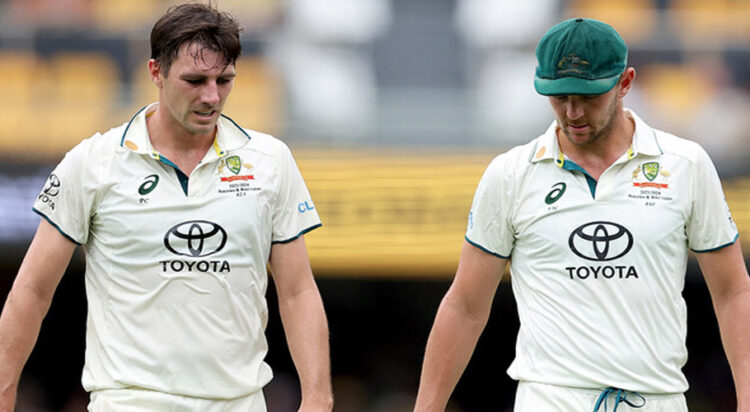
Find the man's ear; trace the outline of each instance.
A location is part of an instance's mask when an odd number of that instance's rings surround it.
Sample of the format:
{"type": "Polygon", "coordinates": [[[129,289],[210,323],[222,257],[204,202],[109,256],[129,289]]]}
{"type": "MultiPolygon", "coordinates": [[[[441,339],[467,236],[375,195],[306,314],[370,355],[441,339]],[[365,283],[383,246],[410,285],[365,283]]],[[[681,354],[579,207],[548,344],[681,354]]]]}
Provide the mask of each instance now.
{"type": "Polygon", "coordinates": [[[636,70],[632,67],[627,67],[621,76],[619,88],[618,93],[618,98],[624,98],[629,92],[633,85],[636,75],[636,70]]]}
{"type": "Polygon", "coordinates": [[[148,70],[152,81],[158,88],[162,88],[162,80],[164,75],[161,70],[159,63],[154,59],[150,59],[148,62],[148,70]]]}

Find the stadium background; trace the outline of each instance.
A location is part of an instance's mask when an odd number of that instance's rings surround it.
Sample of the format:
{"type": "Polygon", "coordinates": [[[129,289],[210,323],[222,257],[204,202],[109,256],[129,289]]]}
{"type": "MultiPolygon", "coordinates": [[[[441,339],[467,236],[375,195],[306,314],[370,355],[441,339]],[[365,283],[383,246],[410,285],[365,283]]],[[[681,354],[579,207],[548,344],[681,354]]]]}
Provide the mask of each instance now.
{"type": "MultiPolygon", "coordinates": [[[[534,46],[541,35],[552,23],[572,16],[599,17],[615,26],[630,46],[630,63],[639,71],[635,87],[625,102],[652,125],[700,142],[711,154],[723,179],[727,197],[740,230],[746,256],[750,251],[750,188],[747,134],[750,122],[750,0],[527,0],[523,2],[460,0],[218,0],[219,7],[235,14],[242,23],[244,55],[237,65],[238,77],[224,112],[246,127],[274,134],[291,145],[325,226],[306,236],[312,263],[328,313],[331,332],[332,366],[337,411],[409,411],[414,401],[423,349],[437,307],[454,274],[472,194],[485,166],[496,154],[541,134],[553,117],[545,99],[533,93],[534,46]]],[[[39,218],[29,210],[51,168],[81,139],[120,124],[157,95],[147,76],[148,33],[155,20],[174,0],[0,0],[0,297],[5,298],[39,218]]],[[[23,376],[18,411],[84,411],[87,398],[79,383],[83,354],[86,306],[83,285],[83,256],[77,252],[62,282],[23,376]]],[[[510,411],[515,384],[504,374],[513,354],[518,321],[509,282],[502,282],[487,329],[453,398],[452,411],[510,411]]],[[[685,370],[692,385],[687,397],[692,411],[734,411],[733,387],[705,284],[692,260],[684,292],[689,308],[689,360],[685,370]]],[[[277,375],[266,391],[270,412],[296,411],[297,384],[276,311],[270,311],[268,360],[277,375]]],[[[267,294],[272,308],[275,304],[273,285],[267,294]]]]}

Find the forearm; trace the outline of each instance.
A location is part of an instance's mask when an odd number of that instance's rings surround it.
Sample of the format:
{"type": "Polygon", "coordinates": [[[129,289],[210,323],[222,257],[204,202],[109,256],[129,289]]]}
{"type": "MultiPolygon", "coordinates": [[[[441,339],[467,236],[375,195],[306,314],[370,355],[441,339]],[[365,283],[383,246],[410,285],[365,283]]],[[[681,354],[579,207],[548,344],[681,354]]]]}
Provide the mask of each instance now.
{"type": "Polygon", "coordinates": [[[735,292],[729,297],[716,304],[715,308],[724,347],[732,372],[738,399],[738,411],[750,411],[750,329],[747,322],[750,317],[750,285],[743,290],[735,292]]]}
{"type": "Polygon", "coordinates": [[[50,302],[27,287],[16,285],[8,296],[0,320],[0,412],[9,412],[13,410],[18,384],[22,370],[31,353],[38,337],[42,321],[49,307],[50,302]]]}
{"type": "Polygon", "coordinates": [[[51,225],[45,220],[41,220],[36,234],[19,270],[0,317],[0,412],[12,412],[21,372],[37,340],[42,321],[50,306],[55,291],[75,248],[75,244],[64,237],[51,225]]]}
{"type": "Polygon", "coordinates": [[[317,287],[311,286],[280,302],[280,311],[291,355],[299,375],[302,393],[302,402],[301,409],[311,408],[310,410],[331,411],[333,403],[330,370],[329,335],[327,322],[321,298],[317,287]]]}
{"type": "Polygon", "coordinates": [[[441,303],[431,332],[427,344],[415,409],[415,412],[423,412],[444,411],[446,407],[451,394],[470,359],[479,337],[487,322],[489,315],[489,307],[478,314],[472,314],[457,300],[453,298],[449,292],[441,303]]]}

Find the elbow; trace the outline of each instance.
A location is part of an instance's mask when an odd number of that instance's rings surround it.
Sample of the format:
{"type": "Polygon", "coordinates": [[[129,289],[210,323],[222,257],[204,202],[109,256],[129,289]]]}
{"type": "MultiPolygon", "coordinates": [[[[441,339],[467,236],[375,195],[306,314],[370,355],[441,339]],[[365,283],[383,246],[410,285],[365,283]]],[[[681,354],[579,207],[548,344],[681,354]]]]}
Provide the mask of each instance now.
{"type": "Polygon", "coordinates": [[[30,284],[21,283],[14,286],[8,295],[6,305],[17,307],[25,312],[32,311],[39,311],[42,316],[46,313],[51,304],[53,296],[53,292],[48,292],[43,289],[30,284]]]}
{"type": "Polygon", "coordinates": [[[458,318],[476,328],[483,329],[486,325],[488,321],[491,309],[491,302],[481,302],[481,299],[469,299],[458,295],[449,291],[445,296],[441,304],[440,310],[452,312],[458,318]]]}

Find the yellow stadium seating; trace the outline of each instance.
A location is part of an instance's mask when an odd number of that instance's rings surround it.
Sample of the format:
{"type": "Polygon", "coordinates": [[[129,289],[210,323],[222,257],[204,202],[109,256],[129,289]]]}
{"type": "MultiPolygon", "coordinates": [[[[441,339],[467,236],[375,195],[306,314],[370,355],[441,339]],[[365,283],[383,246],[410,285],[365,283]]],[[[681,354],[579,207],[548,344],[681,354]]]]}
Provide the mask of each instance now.
{"type": "Polygon", "coordinates": [[[55,55],[50,62],[50,73],[54,81],[56,97],[60,100],[81,105],[93,105],[104,107],[111,105],[119,96],[120,78],[117,66],[109,56],[100,53],[88,52],[66,52],[55,55]]]}
{"type": "Polygon", "coordinates": [[[34,53],[27,51],[0,51],[0,89],[6,97],[0,100],[0,105],[13,105],[24,104],[32,100],[35,81],[39,77],[39,72],[42,68],[42,62],[38,59],[34,53]]]}
{"type": "Polygon", "coordinates": [[[594,18],[606,22],[614,27],[628,44],[632,44],[647,41],[653,34],[657,19],[657,15],[652,1],[648,0],[571,0],[566,11],[567,17],[577,17],[594,18]]]}
{"type": "Polygon", "coordinates": [[[711,87],[706,78],[697,75],[688,67],[678,64],[650,64],[639,69],[638,85],[647,101],[662,116],[671,117],[664,120],[672,124],[680,124],[691,119],[694,113],[709,96],[711,92],[711,87]]]}
{"type": "Polygon", "coordinates": [[[129,109],[131,110],[137,110],[148,104],[158,100],[158,90],[151,79],[148,72],[146,60],[145,60],[137,64],[131,75],[131,79],[130,92],[132,97],[129,109]]]}
{"type": "Polygon", "coordinates": [[[278,131],[281,119],[282,89],[280,75],[265,60],[259,57],[248,56],[240,58],[236,65],[237,75],[233,89],[223,112],[245,127],[272,134],[278,131]]]}
{"type": "Polygon", "coordinates": [[[670,27],[688,44],[722,44],[728,41],[746,44],[750,44],[750,1],[744,0],[672,0],[670,11],[670,27]]]}
{"type": "Polygon", "coordinates": [[[159,16],[167,9],[169,2],[164,0],[91,0],[91,8],[92,20],[102,31],[119,32],[124,32],[147,28],[150,28],[159,16]]]}
{"type": "Polygon", "coordinates": [[[6,154],[23,152],[32,149],[35,136],[43,134],[44,123],[39,121],[38,113],[44,108],[39,103],[46,101],[48,96],[47,67],[44,61],[30,51],[1,51],[0,56],[0,88],[3,92],[5,97],[0,100],[0,110],[3,114],[4,119],[0,128],[0,150],[6,154]]]}
{"type": "Polygon", "coordinates": [[[80,140],[89,136],[108,124],[112,109],[118,105],[120,97],[119,90],[121,82],[118,69],[113,60],[105,54],[92,52],[64,52],[50,58],[49,67],[50,98],[47,103],[47,110],[43,110],[44,122],[49,125],[48,131],[40,142],[36,145],[35,150],[53,153],[68,150],[80,140]]]}

